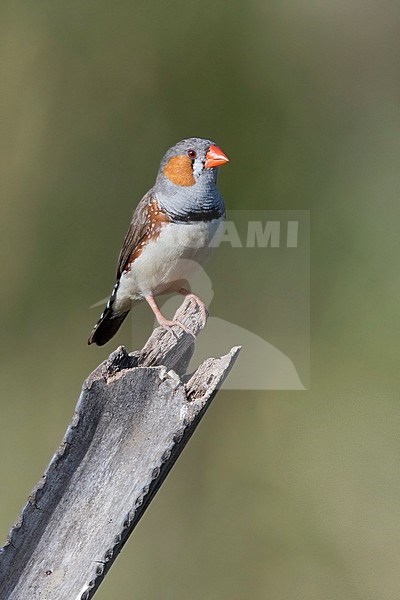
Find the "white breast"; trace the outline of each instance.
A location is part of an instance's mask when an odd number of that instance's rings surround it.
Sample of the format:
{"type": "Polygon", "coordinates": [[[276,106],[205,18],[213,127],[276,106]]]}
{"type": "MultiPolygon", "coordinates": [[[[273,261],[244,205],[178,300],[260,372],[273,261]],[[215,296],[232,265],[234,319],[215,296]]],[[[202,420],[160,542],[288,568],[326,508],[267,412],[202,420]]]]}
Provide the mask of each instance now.
{"type": "Polygon", "coordinates": [[[215,243],[222,231],[223,223],[223,218],[210,221],[186,224],[172,223],[165,223],[158,238],[148,243],[140,255],[133,263],[130,270],[122,275],[116,299],[116,305],[117,309],[150,293],[157,295],[168,290],[175,289],[173,284],[178,281],[188,279],[197,268],[205,263],[212,251],[215,243]]]}

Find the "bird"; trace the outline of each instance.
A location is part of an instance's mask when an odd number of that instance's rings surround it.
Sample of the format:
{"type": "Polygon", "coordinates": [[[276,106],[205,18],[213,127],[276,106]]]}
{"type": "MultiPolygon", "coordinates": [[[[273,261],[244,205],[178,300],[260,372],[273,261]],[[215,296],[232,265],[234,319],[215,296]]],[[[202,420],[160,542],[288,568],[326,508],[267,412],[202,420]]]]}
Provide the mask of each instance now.
{"type": "Polygon", "coordinates": [[[175,292],[188,297],[198,304],[205,321],[207,313],[203,301],[183,285],[195,270],[197,265],[204,265],[216,244],[210,244],[221,232],[225,218],[225,207],[223,199],[216,186],[218,168],[230,161],[226,155],[213,140],[193,137],[179,141],[167,151],[161,160],[154,186],[141,199],[134,212],[119,255],[115,284],[104,310],[89,336],[88,344],[104,345],[115,335],[134,304],[144,300],[149,304],[159,325],[166,328],[176,325],[190,333],[182,323],[165,319],[154,299],[161,294],[175,292]]]}

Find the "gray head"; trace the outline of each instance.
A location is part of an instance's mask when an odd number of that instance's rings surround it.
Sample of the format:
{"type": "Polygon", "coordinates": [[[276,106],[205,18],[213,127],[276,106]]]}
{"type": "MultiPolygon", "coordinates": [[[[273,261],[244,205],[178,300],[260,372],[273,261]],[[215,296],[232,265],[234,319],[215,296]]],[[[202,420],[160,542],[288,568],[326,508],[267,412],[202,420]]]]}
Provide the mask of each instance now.
{"type": "Polygon", "coordinates": [[[201,183],[211,182],[215,184],[217,172],[217,168],[228,161],[227,157],[213,141],[200,138],[189,138],[181,141],[176,144],[168,150],[161,161],[157,180],[160,181],[166,179],[175,186],[188,187],[201,183]]]}
{"type": "Polygon", "coordinates": [[[162,159],[154,188],[160,206],[166,210],[171,217],[181,220],[189,221],[197,217],[201,219],[207,212],[210,216],[224,214],[224,207],[222,199],[216,187],[217,171],[218,167],[228,162],[228,158],[213,141],[200,138],[188,138],[179,142],[169,149],[162,159]]]}

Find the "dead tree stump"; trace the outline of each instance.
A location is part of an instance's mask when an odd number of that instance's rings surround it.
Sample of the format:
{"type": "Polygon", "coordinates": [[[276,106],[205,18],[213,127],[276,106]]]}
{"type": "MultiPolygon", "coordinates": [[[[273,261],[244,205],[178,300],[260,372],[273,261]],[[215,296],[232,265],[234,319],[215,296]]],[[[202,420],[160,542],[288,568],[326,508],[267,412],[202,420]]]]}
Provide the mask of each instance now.
{"type": "MultiPolygon", "coordinates": [[[[240,348],[233,348],[225,357],[208,359],[190,376],[185,374],[195,346],[194,338],[178,327],[167,330],[159,327],[154,331],[142,351],[128,354],[124,347],[119,348],[91,374],[85,382],[74,414],[61,444],[41,480],[31,493],[18,521],[9,534],[6,544],[0,551],[0,600],[87,600],[93,597],[104,577],[189,439],[235,361],[240,348]]],[[[197,335],[202,327],[202,319],[197,307],[186,299],[174,317],[197,335]]]]}

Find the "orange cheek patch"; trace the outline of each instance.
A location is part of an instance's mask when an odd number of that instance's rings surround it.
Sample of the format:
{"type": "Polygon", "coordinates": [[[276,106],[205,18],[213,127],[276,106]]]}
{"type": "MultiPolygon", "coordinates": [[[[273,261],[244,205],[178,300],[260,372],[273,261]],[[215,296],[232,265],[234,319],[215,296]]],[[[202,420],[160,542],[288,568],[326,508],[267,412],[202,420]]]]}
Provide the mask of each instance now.
{"type": "Polygon", "coordinates": [[[195,180],[193,176],[192,168],[192,164],[190,159],[184,155],[181,155],[170,158],[163,170],[164,175],[173,183],[180,186],[191,186],[195,184],[195,180]]]}

